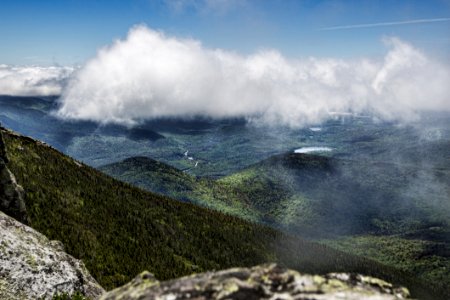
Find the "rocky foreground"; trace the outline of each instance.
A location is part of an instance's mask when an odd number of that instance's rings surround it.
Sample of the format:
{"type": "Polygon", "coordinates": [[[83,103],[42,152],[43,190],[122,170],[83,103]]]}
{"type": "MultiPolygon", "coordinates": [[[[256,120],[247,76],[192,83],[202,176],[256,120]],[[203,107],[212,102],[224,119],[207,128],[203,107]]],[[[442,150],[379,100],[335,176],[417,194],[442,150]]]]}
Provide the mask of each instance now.
{"type": "Polygon", "coordinates": [[[64,252],[62,244],[56,241],[51,241],[43,235],[31,228],[0,212],[0,299],[51,299],[53,295],[65,293],[70,295],[75,292],[79,292],[93,299],[98,298],[104,291],[89,273],[82,262],[64,252]]]}
{"type": "Polygon", "coordinates": [[[154,278],[152,274],[147,272],[142,273],[129,283],[102,296],[102,300],[152,299],[161,300],[194,299],[198,300],[215,299],[240,299],[244,300],[269,299],[277,299],[281,300],[296,299],[320,300],[325,299],[345,299],[349,300],[358,299],[386,300],[391,299],[405,299],[409,297],[409,293],[407,289],[399,287],[394,287],[390,284],[375,278],[358,275],[352,275],[344,273],[334,273],[323,276],[301,274],[295,271],[282,268],[274,264],[257,266],[252,268],[237,268],[216,272],[209,272],[164,282],[160,282],[154,278]]]}

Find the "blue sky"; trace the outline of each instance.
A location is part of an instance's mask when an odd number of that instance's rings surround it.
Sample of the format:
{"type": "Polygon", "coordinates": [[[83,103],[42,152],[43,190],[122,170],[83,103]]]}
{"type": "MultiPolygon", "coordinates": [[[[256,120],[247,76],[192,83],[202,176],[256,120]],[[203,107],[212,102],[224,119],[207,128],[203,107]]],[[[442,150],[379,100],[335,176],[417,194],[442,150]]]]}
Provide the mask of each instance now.
{"type": "Polygon", "coordinates": [[[243,1],[235,0],[48,0],[0,0],[0,64],[23,65],[66,65],[81,64],[93,56],[99,48],[118,38],[124,38],[131,27],[136,24],[145,24],[150,27],[178,37],[190,37],[201,41],[205,47],[231,50],[242,54],[251,53],[259,49],[274,48],[289,57],[355,57],[380,55],[384,50],[381,39],[387,36],[395,36],[431,53],[444,56],[450,53],[450,0],[344,1],[278,0],[243,1]],[[419,23],[326,30],[321,29],[333,27],[392,22],[406,22],[412,20],[425,20],[419,23]]]}

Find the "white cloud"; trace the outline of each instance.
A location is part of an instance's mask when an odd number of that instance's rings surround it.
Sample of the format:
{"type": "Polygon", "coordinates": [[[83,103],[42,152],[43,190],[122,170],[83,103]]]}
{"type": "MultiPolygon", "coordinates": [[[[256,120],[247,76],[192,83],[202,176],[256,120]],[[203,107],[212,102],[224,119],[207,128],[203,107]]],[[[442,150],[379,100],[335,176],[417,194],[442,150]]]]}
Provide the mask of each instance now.
{"type": "Polygon", "coordinates": [[[29,96],[41,95],[39,96],[57,95],[61,94],[63,84],[73,71],[73,68],[65,67],[41,67],[33,66],[21,67],[5,65],[0,65],[0,95],[29,96]]]}
{"type": "Polygon", "coordinates": [[[378,118],[407,120],[415,116],[416,112],[425,109],[450,110],[450,74],[448,66],[432,60],[409,44],[394,38],[386,39],[387,53],[383,60],[364,59],[348,60],[329,58],[288,59],[275,50],[263,51],[248,56],[244,56],[218,49],[206,49],[197,40],[173,38],[142,26],[131,29],[126,39],[117,41],[112,45],[103,49],[90,61],[74,74],[62,95],[58,116],[69,118],[130,124],[146,119],[165,117],[188,117],[200,115],[212,117],[246,117],[250,120],[293,126],[301,126],[322,121],[329,117],[329,112],[374,113],[378,118]]]}

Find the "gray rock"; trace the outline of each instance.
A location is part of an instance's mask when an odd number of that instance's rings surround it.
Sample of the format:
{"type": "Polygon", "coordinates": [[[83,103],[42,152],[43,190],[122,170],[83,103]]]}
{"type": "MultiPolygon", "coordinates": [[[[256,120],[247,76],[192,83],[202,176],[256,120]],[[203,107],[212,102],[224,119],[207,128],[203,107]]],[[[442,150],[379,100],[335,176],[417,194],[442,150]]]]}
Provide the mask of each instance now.
{"type": "Polygon", "coordinates": [[[24,191],[22,187],[18,184],[14,175],[5,165],[1,159],[0,162],[0,209],[5,212],[22,222],[27,223],[28,219],[27,218],[26,208],[24,198],[24,191]]]}
{"type": "Polygon", "coordinates": [[[24,198],[24,191],[22,187],[18,184],[14,175],[7,167],[8,159],[6,149],[1,131],[0,132],[0,209],[10,215],[24,223],[28,223],[25,203],[24,198]]]}
{"type": "Polygon", "coordinates": [[[398,299],[405,299],[409,297],[409,293],[406,288],[396,287],[380,279],[355,274],[339,273],[332,273],[324,276],[303,274],[271,264],[258,266],[251,268],[236,268],[223,271],[204,273],[164,282],[160,282],[147,272],[142,273],[129,283],[102,296],[102,300],[152,299],[159,300],[194,299],[200,300],[213,299],[240,299],[244,300],[263,299],[310,299],[346,299],[350,300],[363,299],[379,300],[398,299]]]}
{"type": "Polygon", "coordinates": [[[0,299],[51,299],[55,293],[66,293],[70,295],[77,291],[93,299],[98,298],[104,291],[89,273],[82,262],[65,253],[60,242],[52,241],[33,229],[0,212],[0,299]]]}

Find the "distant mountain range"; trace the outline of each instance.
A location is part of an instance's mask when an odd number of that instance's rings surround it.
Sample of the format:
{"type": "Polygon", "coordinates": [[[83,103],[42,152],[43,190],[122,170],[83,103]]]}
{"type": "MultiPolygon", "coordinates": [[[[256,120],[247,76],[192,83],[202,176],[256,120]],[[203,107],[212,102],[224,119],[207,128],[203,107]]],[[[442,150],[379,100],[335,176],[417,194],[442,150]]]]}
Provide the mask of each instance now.
{"type": "Polygon", "coordinates": [[[303,147],[328,147],[333,150],[322,155],[356,160],[375,161],[434,166],[446,169],[450,169],[450,158],[448,152],[450,145],[450,116],[444,113],[440,114],[435,113],[423,115],[420,123],[408,125],[383,123],[367,118],[360,118],[352,116],[336,116],[328,122],[309,128],[262,127],[248,124],[242,119],[195,119],[188,120],[172,119],[150,120],[130,128],[111,124],[105,125],[84,121],[70,121],[56,118],[51,112],[57,108],[57,99],[49,98],[0,96],[0,121],[4,126],[46,142],[64,153],[95,167],[121,161],[131,157],[144,156],[166,163],[195,176],[222,177],[233,173],[274,155],[290,152],[303,147]]]}

